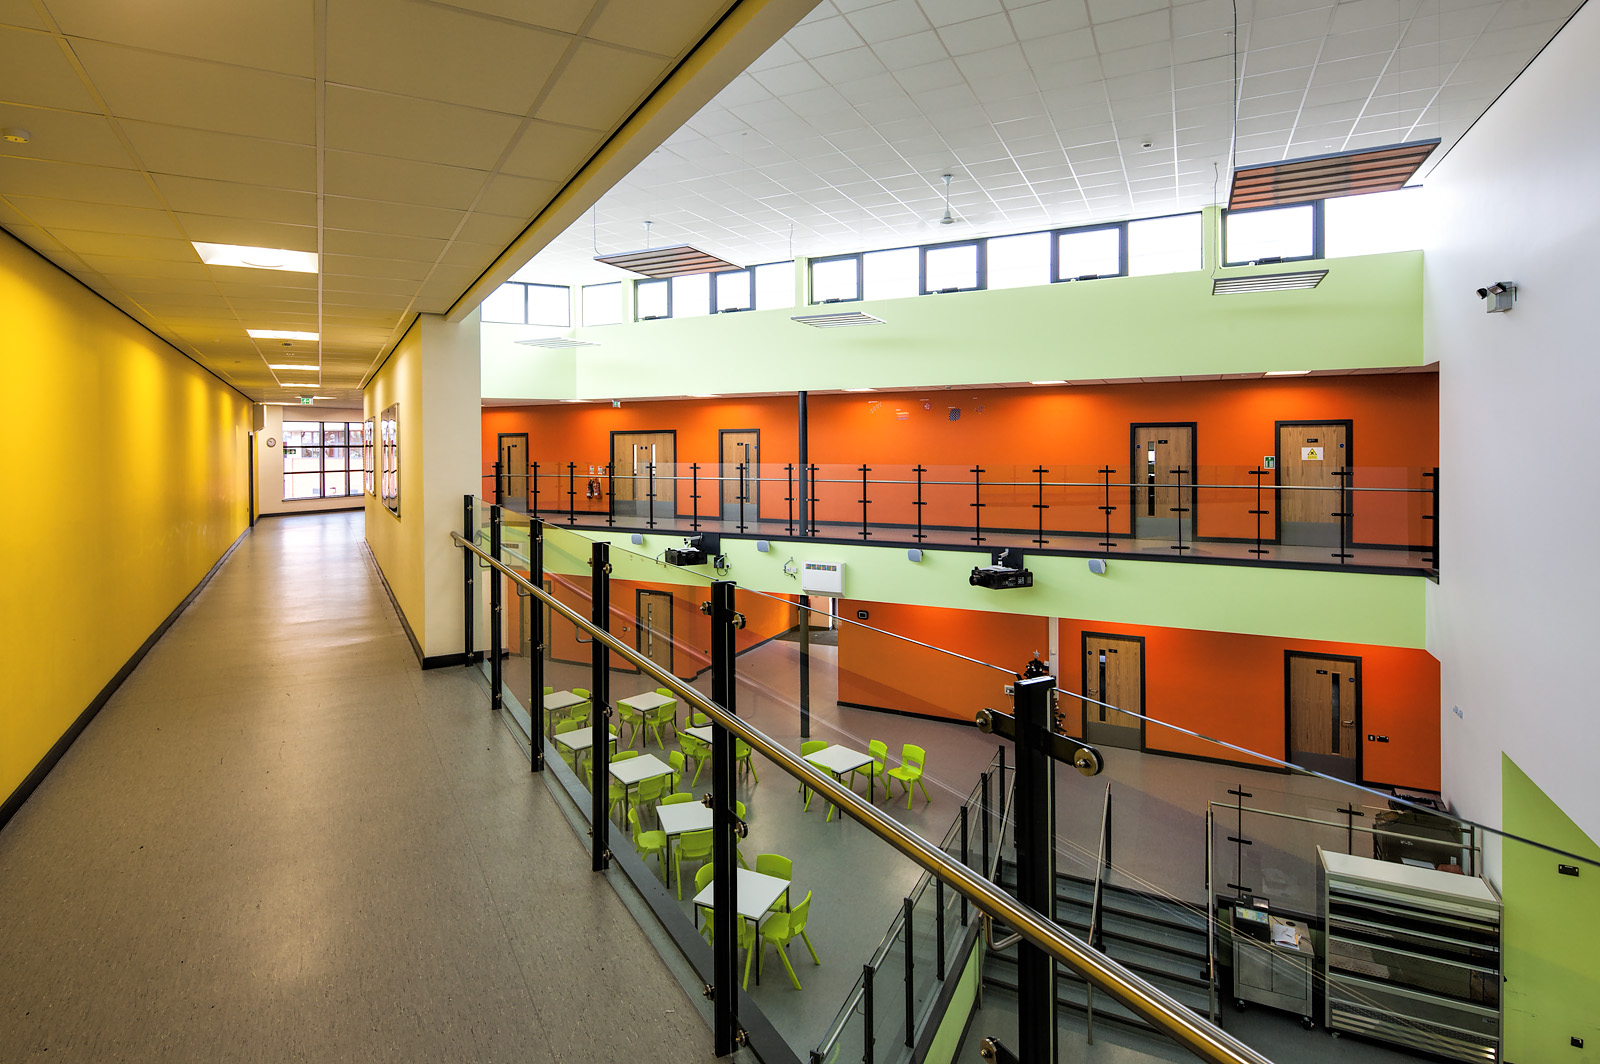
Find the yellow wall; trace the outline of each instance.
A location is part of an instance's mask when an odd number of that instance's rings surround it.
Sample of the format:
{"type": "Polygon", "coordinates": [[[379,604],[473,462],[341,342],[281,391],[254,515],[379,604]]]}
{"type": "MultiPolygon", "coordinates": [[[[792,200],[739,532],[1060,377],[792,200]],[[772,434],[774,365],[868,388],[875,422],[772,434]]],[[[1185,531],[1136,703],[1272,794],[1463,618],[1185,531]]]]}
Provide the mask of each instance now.
{"type": "MultiPolygon", "coordinates": [[[[398,441],[400,476],[400,518],[394,516],[377,496],[364,496],[367,543],[417,640],[422,638],[424,586],[423,573],[423,538],[421,530],[423,429],[422,408],[423,378],[421,327],[415,322],[364,391],[364,417],[375,418],[375,434],[385,409],[398,402],[398,441]]],[[[375,462],[380,476],[382,468],[381,441],[375,441],[375,462]]]]}
{"type": "Polygon", "coordinates": [[[0,748],[0,798],[10,796],[115,674],[247,527],[247,440],[251,407],[243,397],[5,232],[0,234],[0,380],[10,401],[0,424],[0,500],[0,748]]]}

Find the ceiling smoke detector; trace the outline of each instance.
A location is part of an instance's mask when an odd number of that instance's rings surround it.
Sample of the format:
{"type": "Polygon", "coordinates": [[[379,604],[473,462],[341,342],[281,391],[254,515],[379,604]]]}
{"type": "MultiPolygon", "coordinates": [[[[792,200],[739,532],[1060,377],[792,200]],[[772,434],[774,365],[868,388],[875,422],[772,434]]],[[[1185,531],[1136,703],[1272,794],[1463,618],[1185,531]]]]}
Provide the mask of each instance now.
{"type": "Polygon", "coordinates": [[[23,144],[28,143],[32,137],[28,130],[12,127],[0,129],[0,135],[5,141],[14,143],[23,144]]]}

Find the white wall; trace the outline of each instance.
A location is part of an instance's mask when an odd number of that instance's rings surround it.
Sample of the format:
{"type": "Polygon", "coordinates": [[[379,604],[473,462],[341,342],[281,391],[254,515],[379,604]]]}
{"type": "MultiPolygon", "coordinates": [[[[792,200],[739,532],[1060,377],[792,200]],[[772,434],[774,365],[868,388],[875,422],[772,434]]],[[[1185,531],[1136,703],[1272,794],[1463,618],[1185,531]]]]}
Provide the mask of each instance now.
{"type": "Polygon", "coordinates": [[[1600,838],[1600,795],[1595,758],[1600,746],[1595,636],[1600,587],[1600,492],[1595,486],[1600,380],[1600,313],[1593,267],[1600,230],[1600,5],[1588,4],[1577,15],[1433,172],[1428,182],[1437,215],[1425,262],[1425,345],[1428,358],[1439,360],[1442,487],[1441,575],[1432,622],[1442,663],[1443,788],[1464,815],[1500,823],[1500,753],[1503,748],[1585,832],[1600,838]],[[1521,286],[1514,311],[1489,316],[1473,290],[1497,279],[1521,286]]]}
{"type": "Polygon", "coordinates": [[[347,497],[287,501],[283,499],[283,439],[282,424],[284,420],[297,421],[343,421],[349,423],[361,422],[365,416],[359,407],[334,409],[317,406],[286,407],[266,404],[263,409],[263,427],[256,435],[257,512],[262,515],[333,510],[363,507],[363,498],[358,494],[347,497]],[[271,447],[266,444],[269,439],[276,441],[271,447]]]}

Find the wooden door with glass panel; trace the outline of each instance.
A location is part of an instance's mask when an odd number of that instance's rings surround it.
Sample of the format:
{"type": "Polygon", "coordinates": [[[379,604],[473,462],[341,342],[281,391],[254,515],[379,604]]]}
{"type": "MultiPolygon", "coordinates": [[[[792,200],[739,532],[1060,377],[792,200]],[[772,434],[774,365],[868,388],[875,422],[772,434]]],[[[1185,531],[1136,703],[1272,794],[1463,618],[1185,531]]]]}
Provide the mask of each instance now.
{"type": "Polygon", "coordinates": [[[619,433],[612,434],[613,492],[612,504],[616,513],[642,516],[652,513],[657,519],[672,518],[675,513],[675,433],[671,431],[619,433]]]}
{"type": "Polygon", "coordinates": [[[1143,696],[1142,639],[1136,637],[1089,634],[1083,635],[1083,693],[1090,701],[1084,701],[1084,737],[1091,743],[1140,750],[1143,744],[1143,696]]]}
{"type": "Polygon", "coordinates": [[[1359,659],[1326,657],[1289,652],[1287,658],[1287,761],[1341,779],[1359,781],[1360,714],[1359,659]]]}

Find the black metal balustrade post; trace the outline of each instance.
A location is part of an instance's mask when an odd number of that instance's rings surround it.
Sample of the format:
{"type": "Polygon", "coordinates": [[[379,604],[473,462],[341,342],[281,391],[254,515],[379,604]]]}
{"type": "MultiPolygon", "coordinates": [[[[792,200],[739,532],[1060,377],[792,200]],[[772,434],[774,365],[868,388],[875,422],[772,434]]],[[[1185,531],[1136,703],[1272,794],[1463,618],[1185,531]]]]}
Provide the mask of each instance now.
{"type": "Polygon", "coordinates": [[[805,523],[809,530],[803,533],[808,536],[814,536],[818,535],[816,508],[820,498],[816,495],[818,466],[814,463],[809,467],[809,478],[808,483],[809,489],[812,493],[807,501],[804,514],[805,523]]]}
{"type": "Polygon", "coordinates": [[[863,965],[863,1064],[874,1064],[875,1033],[874,1014],[874,989],[873,984],[875,971],[870,963],[863,965]]]}
{"type": "Polygon", "coordinates": [[[1262,501],[1262,478],[1272,472],[1258,467],[1248,472],[1255,478],[1255,508],[1247,512],[1255,517],[1256,534],[1255,539],[1255,547],[1248,551],[1260,557],[1270,553],[1270,550],[1263,547],[1262,524],[1262,517],[1268,515],[1271,511],[1264,509],[1262,501]]]}
{"type": "Polygon", "coordinates": [[[1185,500],[1183,492],[1183,476],[1190,471],[1180,468],[1170,470],[1177,478],[1176,495],[1177,506],[1168,508],[1177,515],[1177,541],[1175,545],[1169,545],[1169,549],[1173,549],[1181,553],[1192,548],[1183,543],[1183,526],[1184,514],[1191,512],[1191,508],[1184,505],[1185,500]]]}
{"type": "MultiPolygon", "coordinates": [[[[489,572],[490,586],[490,655],[491,711],[500,711],[503,707],[502,680],[502,622],[501,618],[503,586],[503,579],[499,571],[491,568],[489,572]]],[[[490,555],[496,560],[502,560],[502,521],[501,508],[496,504],[490,511],[490,555]]]]}
{"type": "Polygon", "coordinates": [[[739,481],[739,489],[737,498],[738,504],[738,530],[741,534],[746,531],[745,508],[748,499],[747,474],[747,464],[741,461],[737,466],[739,481]]]}
{"type": "Polygon", "coordinates": [[[1100,508],[1104,515],[1104,538],[1098,545],[1102,546],[1107,553],[1118,544],[1111,540],[1111,514],[1118,508],[1111,503],[1111,488],[1110,477],[1117,471],[1109,467],[1103,467],[1099,472],[1103,475],[1105,483],[1104,488],[1104,502],[1100,508]]]}
{"type": "Polygon", "coordinates": [[[531,485],[530,514],[537,514],[539,509],[538,504],[538,493],[539,489],[538,478],[539,463],[535,461],[531,465],[531,485]]]}
{"type": "Polygon", "coordinates": [[[568,492],[569,498],[568,515],[569,525],[575,525],[576,519],[575,494],[575,462],[568,461],[568,492]]]}
{"type": "Polygon", "coordinates": [[[915,984],[914,933],[913,929],[914,913],[913,899],[908,895],[903,901],[903,949],[905,992],[905,1015],[906,1025],[905,1046],[914,1048],[915,1016],[915,984]]]}
{"type": "Polygon", "coordinates": [[[1353,470],[1347,467],[1334,471],[1332,475],[1339,478],[1338,501],[1338,508],[1333,515],[1338,520],[1339,532],[1339,540],[1338,551],[1331,556],[1340,559],[1341,564],[1355,555],[1347,552],[1349,527],[1346,523],[1353,519],[1353,502],[1351,480],[1353,476],[1353,470]]]}
{"type": "MultiPolygon", "coordinates": [[[[1052,703],[1056,680],[1049,675],[1018,680],[1013,686],[1015,726],[1015,828],[1018,901],[1046,919],[1055,919],[1055,804],[1052,703]]],[[[1017,945],[1018,981],[1018,1055],[1023,1061],[1055,1061],[1057,965],[1053,957],[1025,940],[1017,945]]]]}
{"type": "MultiPolygon", "coordinates": [[[[529,706],[530,724],[531,771],[538,772],[544,769],[544,731],[545,713],[543,704],[546,669],[543,655],[545,636],[545,606],[531,596],[527,596],[526,606],[532,611],[528,622],[530,634],[530,702],[529,706]]],[[[535,517],[530,520],[529,562],[530,566],[529,579],[534,586],[542,588],[544,583],[543,538],[543,522],[535,517]]]]}
{"type": "Polygon", "coordinates": [[[698,489],[698,477],[699,463],[691,463],[691,478],[692,482],[691,489],[691,531],[698,531],[699,527],[698,510],[698,503],[700,496],[698,489]]]}
{"type": "Polygon", "coordinates": [[[945,917],[944,895],[945,891],[944,881],[937,878],[934,882],[936,899],[935,917],[936,941],[936,979],[942,983],[946,976],[945,917]]]}
{"type": "Polygon", "coordinates": [[[1439,572],[1440,523],[1439,468],[1435,467],[1430,471],[1424,471],[1423,476],[1431,479],[1431,513],[1423,516],[1424,520],[1431,521],[1431,556],[1425,556],[1423,560],[1433,568],[1435,575],[1439,572]]]}
{"type": "MultiPolygon", "coordinates": [[[[961,864],[971,868],[969,848],[969,804],[963,804],[960,810],[960,834],[961,864]]],[[[964,893],[961,897],[961,924],[966,927],[969,923],[969,900],[964,893]]]]}
{"type": "Polygon", "coordinates": [[[1236,834],[1227,837],[1227,841],[1235,844],[1236,856],[1236,880],[1225,884],[1240,897],[1254,893],[1254,888],[1243,883],[1242,866],[1243,847],[1253,845],[1252,841],[1244,837],[1242,827],[1243,801],[1247,798],[1253,797],[1253,792],[1244,791],[1242,784],[1236,788],[1227,789],[1226,793],[1236,798],[1236,834]]]}
{"type": "Polygon", "coordinates": [[[647,465],[648,480],[647,485],[647,527],[653,529],[655,525],[654,508],[656,496],[656,479],[655,474],[656,464],[653,458],[647,465]]]}
{"type": "Polygon", "coordinates": [[[494,487],[494,504],[499,505],[502,501],[502,464],[498,460],[492,463],[494,487]]]}
{"type": "Polygon", "coordinates": [[[608,461],[606,465],[606,496],[605,503],[608,527],[614,527],[615,523],[614,502],[614,463],[608,461]]]}
{"type": "Polygon", "coordinates": [[[795,467],[793,463],[787,463],[785,467],[787,486],[786,504],[787,504],[786,534],[794,535],[794,520],[795,486],[794,479],[795,467]]]}
{"type": "Polygon", "coordinates": [[[862,477],[861,498],[858,500],[862,508],[862,521],[860,535],[863,539],[869,538],[871,534],[868,528],[868,475],[870,468],[864,464],[858,467],[862,477]]]}
{"type": "Polygon", "coordinates": [[[985,505],[981,499],[981,476],[984,471],[981,467],[975,465],[970,471],[974,476],[974,500],[970,505],[974,510],[973,520],[974,526],[974,534],[970,538],[975,544],[981,544],[985,538],[982,534],[981,510],[985,505]]]}
{"type": "MultiPolygon", "coordinates": [[[[464,665],[471,667],[475,660],[474,646],[474,582],[476,559],[469,551],[463,551],[464,583],[464,665]]],[[[476,543],[475,532],[475,501],[473,495],[464,495],[462,535],[470,542],[476,543]]]]}
{"type": "Polygon", "coordinates": [[[990,793],[991,775],[986,770],[980,777],[980,838],[981,846],[980,853],[982,864],[980,871],[987,876],[991,865],[990,859],[991,847],[991,802],[990,793]]]}
{"type": "MultiPolygon", "coordinates": [[[[597,872],[606,870],[610,860],[609,783],[610,779],[609,720],[611,716],[609,649],[601,639],[591,639],[591,745],[590,756],[592,769],[591,792],[591,868],[597,872]]],[[[591,549],[591,622],[600,629],[609,633],[610,597],[609,578],[610,570],[608,542],[594,542],[591,549]]]]}
{"type": "MultiPolygon", "coordinates": [[[[712,723],[712,784],[709,799],[713,814],[712,833],[713,891],[713,1016],[714,1054],[727,1056],[742,1039],[738,1021],[738,963],[740,917],[737,911],[737,842],[744,829],[736,814],[736,739],[732,732],[719,724],[712,723]]],[[[712,700],[731,712],[736,712],[735,631],[743,622],[735,610],[735,584],[731,581],[713,581],[707,607],[711,618],[712,700]]]]}
{"type": "Polygon", "coordinates": [[[1048,472],[1047,468],[1040,466],[1033,470],[1038,479],[1037,500],[1034,506],[1037,512],[1037,533],[1034,543],[1038,546],[1042,547],[1046,546],[1048,541],[1044,536],[1044,511],[1049,508],[1044,502],[1044,475],[1048,472]]]}
{"type": "Polygon", "coordinates": [[[916,531],[913,537],[919,542],[927,538],[923,531],[923,509],[927,504],[923,496],[923,476],[928,470],[919,464],[913,468],[913,472],[916,476],[916,496],[913,504],[916,516],[916,531]]]}

